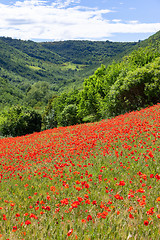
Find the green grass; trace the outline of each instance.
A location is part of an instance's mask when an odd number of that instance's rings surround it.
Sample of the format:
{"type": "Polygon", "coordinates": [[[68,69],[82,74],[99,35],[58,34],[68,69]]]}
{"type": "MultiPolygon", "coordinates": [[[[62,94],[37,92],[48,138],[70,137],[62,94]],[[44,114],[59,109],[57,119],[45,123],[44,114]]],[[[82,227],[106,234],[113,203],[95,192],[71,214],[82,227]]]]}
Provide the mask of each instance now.
{"type": "Polygon", "coordinates": [[[36,71],[41,70],[43,69],[37,66],[26,66],[28,67],[32,70],[36,71]]]}

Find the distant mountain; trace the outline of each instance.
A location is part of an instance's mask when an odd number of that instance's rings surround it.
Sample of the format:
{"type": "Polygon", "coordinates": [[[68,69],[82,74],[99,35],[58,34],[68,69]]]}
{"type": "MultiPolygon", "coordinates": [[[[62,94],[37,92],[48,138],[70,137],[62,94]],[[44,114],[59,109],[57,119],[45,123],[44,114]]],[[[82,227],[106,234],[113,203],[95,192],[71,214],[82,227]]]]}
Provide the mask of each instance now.
{"type": "Polygon", "coordinates": [[[48,61],[57,64],[59,64],[64,63],[62,62],[66,60],[64,58],[59,56],[55,53],[50,51],[45,48],[40,44],[29,40],[30,41],[24,41],[16,39],[1,37],[0,40],[2,41],[11,47],[20,51],[23,53],[24,53],[33,58],[45,61],[48,61]]]}
{"type": "Polygon", "coordinates": [[[96,65],[102,63],[109,63],[113,58],[117,59],[121,58],[124,54],[128,53],[132,47],[136,45],[138,43],[122,43],[118,42],[102,41],[78,41],[67,40],[69,41],[52,42],[42,43],[41,45],[54,53],[56,53],[62,57],[63,57],[69,62],[76,64],[96,65]]]}
{"type": "Polygon", "coordinates": [[[139,47],[148,45],[151,43],[156,45],[160,38],[160,31],[145,41],[139,42],[130,42],[126,43],[105,41],[74,41],[44,42],[38,43],[31,41],[24,41],[10,38],[0,37],[0,106],[1,108],[7,105],[22,103],[25,96],[34,83],[39,82],[39,81],[48,83],[51,94],[58,94],[62,92],[77,88],[80,89],[85,78],[93,74],[96,69],[102,64],[109,65],[113,60],[117,61],[121,60],[123,56],[128,55],[133,50],[139,47]]]}

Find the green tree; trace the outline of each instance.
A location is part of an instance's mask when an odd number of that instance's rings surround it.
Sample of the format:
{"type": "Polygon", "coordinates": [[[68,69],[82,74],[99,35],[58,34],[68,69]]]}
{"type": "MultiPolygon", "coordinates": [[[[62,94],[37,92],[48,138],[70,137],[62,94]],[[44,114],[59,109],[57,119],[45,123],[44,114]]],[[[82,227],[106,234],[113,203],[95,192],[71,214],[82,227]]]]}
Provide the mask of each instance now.
{"type": "Polygon", "coordinates": [[[41,83],[40,81],[38,82],[33,84],[28,90],[26,96],[24,100],[25,104],[28,104],[33,107],[38,104],[41,105],[47,104],[48,101],[51,97],[52,96],[50,91],[49,88],[49,83],[45,82],[42,81],[41,83]]]}
{"type": "Polygon", "coordinates": [[[150,105],[155,104],[160,101],[160,68],[159,70],[160,62],[160,58],[156,58],[152,63],[147,64],[144,66],[133,71],[129,71],[124,79],[119,77],[116,82],[112,85],[105,99],[106,103],[106,111],[108,116],[114,116],[120,114],[150,105]]]}
{"type": "Polygon", "coordinates": [[[59,125],[66,126],[74,125],[78,123],[79,123],[79,118],[77,114],[78,113],[78,109],[76,105],[77,104],[70,104],[66,106],[65,107],[61,113],[60,115],[60,119],[61,119],[59,123],[61,124],[59,125]]]}
{"type": "Polygon", "coordinates": [[[90,121],[95,121],[100,119],[101,115],[101,106],[102,100],[105,96],[105,90],[104,86],[106,71],[106,69],[104,65],[103,65],[95,71],[94,75],[93,75],[87,79],[84,80],[83,89],[80,93],[80,101],[78,107],[78,115],[84,118],[84,121],[90,121]]]}
{"type": "Polygon", "coordinates": [[[1,134],[4,136],[14,136],[12,137],[19,136],[29,134],[35,132],[39,132],[41,129],[41,119],[42,121],[41,115],[36,112],[33,110],[27,109],[23,107],[19,106],[17,106],[10,108],[5,114],[5,120],[2,124],[0,128],[1,128],[1,134]]]}
{"type": "Polygon", "coordinates": [[[46,129],[58,126],[65,126],[80,123],[82,118],[77,115],[77,111],[79,102],[79,91],[77,90],[75,90],[68,93],[65,92],[58,96],[53,96],[53,98],[49,101],[47,106],[46,107],[43,115],[43,119],[42,128],[45,129],[46,129]]]}

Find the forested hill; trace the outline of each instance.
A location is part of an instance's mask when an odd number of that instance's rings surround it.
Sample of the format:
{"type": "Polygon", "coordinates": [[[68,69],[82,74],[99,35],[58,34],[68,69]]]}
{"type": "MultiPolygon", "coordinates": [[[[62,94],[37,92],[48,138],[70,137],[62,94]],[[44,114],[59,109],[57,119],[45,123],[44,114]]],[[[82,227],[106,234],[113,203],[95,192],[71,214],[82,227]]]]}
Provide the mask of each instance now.
{"type": "Polygon", "coordinates": [[[155,47],[159,46],[160,42],[160,31],[158,31],[158,32],[151,36],[147,39],[143,41],[141,41],[137,44],[138,48],[140,46],[141,47],[145,47],[150,45],[154,47],[155,47]]]}
{"type": "MultiPolygon", "coordinates": [[[[24,41],[10,38],[0,37],[0,82],[1,80],[0,89],[0,107],[13,104],[22,103],[27,93],[35,83],[40,82],[46,83],[46,88],[48,88],[47,95],[45,99],[45,104],[52,94],[56,94],[76,88],[80,89],[85,78],[93,74],[95,70],[103,64],[109,64],[114,60],[118,60],[127,53],[130,52],[137,43],[122,43],[102,42],[80,41],[68,41],[52,43],[38,43],[31,41],[24,41]]],[[[42,100],[37,97],[37,101],[42,100]]]]}
{"type": "Polygon", "coordinates": [[[59,94],[65,91],[70,91],[74,89],[81,89],[83,81],[94,73],[97,68],[103,64],[107,65],[112,63],[114,61],[118,61],[131,52],[141,46],[146,46],[152,44],[156,45],[160,38],[160,31],[146,40],[137,43],[135,42],[131,42],[125,43],[105,41],[72,41],[46,42],[38,43],[31,41],[24,41],[10,38],[0,37],[0,107],[17,104],[25,104],[30,97],[29,93],[34,95],[33,107],[37,102],[40,105],[45,105],[54,94],[59,94]]]}
{"type": "Polygon", "coordinates": [[[10,38],[0,38],[0,135],[5,136],[16,136],[55,127],[72,125],[87,122],[99,121],[99,120],[116,116],[131,111],[143,108],[160,102],[160,31],[146,40],[135,43],[122,43],[100,42],[78,41],[68,41],[52,43],[36,43],[29,41],[14,40],[10,38]]]}
{"type": "Polygon", "coordinates": [[[48,49],[53,52],[55,52],[61,56],[61,57],[65,57],[66,60],[75,64],[79,64],[94,65],[94,66],[100,63],[107,64],[114,60],[112,59],[118,60],[130,51],[131,51],[132,47],[136,45],[138,43],[129,43],[131,42],[124,43],[120,42],[100,41],[85,41],[75,40],[77,41],[67,40],[69,41],[51,42],[42,43],[42,46],[48,49]]]}

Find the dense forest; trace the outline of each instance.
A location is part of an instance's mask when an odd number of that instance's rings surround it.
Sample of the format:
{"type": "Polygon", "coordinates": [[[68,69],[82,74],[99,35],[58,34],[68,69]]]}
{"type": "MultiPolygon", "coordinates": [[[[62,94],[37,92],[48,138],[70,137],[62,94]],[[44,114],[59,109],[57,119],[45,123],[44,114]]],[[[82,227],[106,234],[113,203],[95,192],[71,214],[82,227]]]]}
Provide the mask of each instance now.
{"type": "Polygon", "coordinates": [[[0,37],[0,75],[4,90],[0,89],[0,107],[19,103],[33,106],[37,105],[37,107],[46,104],[51,95],[60,93],[65,91],[67,92],[76,89],[81,89],[83,84],[84,78],[88,77],[93,74],[95,70],[103,64],[108,65],[114,60],[118,60],[127,53],[131,52],[133,48],[138,44],[136,43],[115,43],[109,42],[73,41],[38,43],[31,41],[24,41],[10,38],[0,37]],[[44,97],[45,93],[41,95],[41,92],[34,91],[41,85],[41,91],[44,86],[48,89],[48,96],[44,97]],[[34,93],[30,103],[28,100],[33,92],[34,93]]]}
{"type": "Polygon", "coordinates": [[[29,41],[14,40],[10,38],[0,38],[0,105],[1,109],[0,118],[0,134],[6,136],[15,136],[55,127],[72,125],[85,122],[99,121],[100,119],[113,117],[120,114],[145,107],[160,102],[160,31],[146,40],[135,43],[123,43],[79,41],[71,41],[44,43],[36,43],[29,41]]]}

